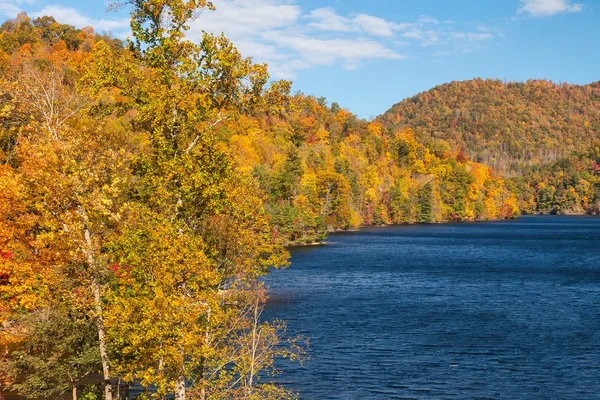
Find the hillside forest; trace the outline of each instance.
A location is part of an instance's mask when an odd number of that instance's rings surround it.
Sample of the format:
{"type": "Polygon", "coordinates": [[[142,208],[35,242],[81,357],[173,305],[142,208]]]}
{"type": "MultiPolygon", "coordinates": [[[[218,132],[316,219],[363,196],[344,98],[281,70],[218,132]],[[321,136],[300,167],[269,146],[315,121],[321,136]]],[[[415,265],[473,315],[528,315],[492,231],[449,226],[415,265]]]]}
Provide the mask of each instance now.
{"type": "Polygon", "coordinates": [[[137,387],[142,398],[209,399],[292,399],[298,395],[271,381],[275,359],[304,360],[305,339],[286,334],[285,323],[260,319],[267,296],[260,276],[289,264],[286,246],[322,242],[330,232],[370,225],[511,219],[523,213],[600,213],[600,87],[565,85],[533,80],[524,84],[477,80],[441,86],[400,103],[380,117],[367,122],[328,100],[291,92],[291,82],[270,80],[266,66],[244,57],[226,37],[206,34],[198,44],[186,40],[185,31],[197,13],[215,8],[206,0],[126,0],[113,6],[130,10],[133,41],[124,42],[88,28],[78,29],[48,16],[32,19],[24,13],[0,26],[0,390],[36,400],[59,397],[116,400],[137,387]]]}
{"type": "Polygon", "coordinates": [[[600,166],[600,86],[598,82],[583,86],[554,83],[542,80],[531,80],[524,83],[475,79],[470,81],[451,83],[439,86],[397,104],[379,118],[383,126],[390,131],[407,127],[413,129],[418,140],[428,143],[444,140],[453,148],[462,150],[472,159],[489,166],[507,180],[510,190],[519,199],[518,208],[522,213],[537,214],[559,213],[564,214],[600,213],[600,188],[598,181],[600,166]]]}

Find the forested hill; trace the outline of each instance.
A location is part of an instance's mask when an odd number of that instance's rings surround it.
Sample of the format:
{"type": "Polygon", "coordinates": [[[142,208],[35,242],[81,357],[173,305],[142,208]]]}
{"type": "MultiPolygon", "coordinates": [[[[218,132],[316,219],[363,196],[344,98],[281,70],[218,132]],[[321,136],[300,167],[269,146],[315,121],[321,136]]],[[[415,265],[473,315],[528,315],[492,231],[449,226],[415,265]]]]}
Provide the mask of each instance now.
{"type": "Polygon", "coordinates": [[[449,143],[451,147],[464,151],[474,160],[485,164],[506,176],[521,175],[527,166],[551,163],[573,152],[588,148],[600,137],[600,83],[585,85],[556,84],[546,80],[530,80],[525,83],[507,82],[492,80],[475,79],[441,85],[398,103],[380,117],[381,124],[391,130],[410,126],[416,133],[417,138],[425,142],[441,139],[449,143]]]}
{"type": "Polygon", "coordinates": [[[410,128],[394,130],[391,134],[384,134],[380,123],[363,121],[334,103],[330,106],[323,99],[297,94],[286,99],[285,106],[274,113],[256,113],[233,120],[221,127],[218,137],[224,147],[232,156],[240,172],[253,177],[265,195],[265,205],[278,235],[282,235],[291,243],[307,243],[323,239],[328,231],[354,229],[363,225],[510,218],[518,214],[517,199],[500,177],[494,175],[487,166],[470,160],[465,154],[453,150],[443,141],[431,141],[427,145],[417,140],[410,128]]]}

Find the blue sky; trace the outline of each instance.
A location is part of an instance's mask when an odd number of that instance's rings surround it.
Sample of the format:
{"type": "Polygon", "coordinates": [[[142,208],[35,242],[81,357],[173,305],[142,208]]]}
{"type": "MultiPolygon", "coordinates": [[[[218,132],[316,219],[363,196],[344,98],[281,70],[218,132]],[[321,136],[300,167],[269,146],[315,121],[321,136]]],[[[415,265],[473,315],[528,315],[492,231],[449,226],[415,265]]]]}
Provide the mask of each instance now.
{"type": "MultiPolygon", "coordinates": [[[[205,12],[194,22],[188,36],[195,41],[203,29],[216,33],[225,32],[245,54],[268,64],[273,77],[294,80],[294,89],[334,101],[362,117],[368,118],[380,114],[401,100],[442,83],[479,77],[518,81],[543,78],[559,82],[583,84],[600,80],[600,0],[304,0],[214,0],[217,12],[205,12]]],[[[115,36],[125,38],[128,34],[127,11],[106,13],[107,3],[102,0],[0,0],[0,13],[6,18],[14,17],[20,9],[34,16],[51,14],[59,21],[80,27],[91,25],[98,31],[111,31],[115,36]]]]}

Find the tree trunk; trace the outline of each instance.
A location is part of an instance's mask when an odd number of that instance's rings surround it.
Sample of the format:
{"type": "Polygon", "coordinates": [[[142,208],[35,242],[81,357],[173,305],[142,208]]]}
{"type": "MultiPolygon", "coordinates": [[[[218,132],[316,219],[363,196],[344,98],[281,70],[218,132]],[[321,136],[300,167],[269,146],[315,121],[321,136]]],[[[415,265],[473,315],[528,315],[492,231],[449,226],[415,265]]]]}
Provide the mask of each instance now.
{"type": "Polygon", "coordinates": [[[246,395],[249,399],[252,394],[254,387],[254,381],[256,372],[255,369],[257,365],[258,358],[257,353],[259,349],[261,337],[260,326],[260,319],[259,300],[257,297],[255,304],[253,315],[252,328],[252,340],[250,356],[250,361],[251,363],[249,376],[247,382],[246,395]]]}
{"type": "Polygon", "coordinates": [[[74,384],[72,388],[72,400],[77,400],[77,385],[74,384]]]}
{"type": "Polygon", "coordinates": [[[101,300],[100,295],[100,289],[95,278],[92,283],[92,290],[94,298],[96,317],[96,325],[99,341],[99,346],[103,371],[105,400],[113,400],[110,369],[108,356],[105,335],[104,321],[103,321],[101,300]]]}
{"type": "Polygon", "coordinates": [[[91,289],[93,297],[97,332],[99,340],[99,347],[103,372],[104,397],[105,400],[113,400],[110,368],[105,335],[105,330],[103,317],[100,288],[96,276],[96,262],[94,257],[93,246],[90,233],[86,223],[84,225],[84,235],[87,247],[86,252],[89,266],[92,270],[92,276],[91,289]]]}
{"type": "Polygon", "coordinates": [[[185,378],[182,373],[182,375],[178,378],[175,389],[175,400],[185,400],[186,396],[185,378]]]}

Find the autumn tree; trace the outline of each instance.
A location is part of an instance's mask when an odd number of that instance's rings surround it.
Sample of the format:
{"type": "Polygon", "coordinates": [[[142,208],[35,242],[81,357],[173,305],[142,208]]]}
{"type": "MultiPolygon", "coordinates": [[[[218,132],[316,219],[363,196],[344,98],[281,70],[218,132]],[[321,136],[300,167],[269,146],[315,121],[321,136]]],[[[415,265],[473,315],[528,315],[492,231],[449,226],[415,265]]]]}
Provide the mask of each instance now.
{"type": "MultiPolygon", "coordinates": [[[[254,184],[237,176],[227,154],[218,148],[213,135],[223,122],[237,117],[263,102],[263,87],[267,79],[265,67],[242,57],[226,38],[206,35],[198,45],[190,42],[183,37],[188,24],[200,10],[213,8],[210,3],[201,1],[133,1],[124,3],[132,8],[132,27],[145,71],[138,84],[139,92],[133,95],[137,115],[132,123],[148,137],[147,152],[138,156],[132,163],[137,182],[132,186],[135,203],[123,229],[110,246],[112,261],[121,268],[129,268],[130,279],[120,282],[110,296],[116,315],[127,315],[130,323],[122,325],[118,319],[110,319],[111,335],[119,354],[113,365],[129,380],[138,379],[146,386],[157,386],[160,394],[174,393],[177,399],[185,398],[188,385],[196,388],[201,398],[205,397],[212,386],[224,376],[227,367],[236,356],[229,335],[241,329],[239,309],[244,303],[237,297],[252,298],[252,282],[269,268],[286,264],[286,254],[278,241],[271,236],[270,226],[254,184]]],[[[127,92],[128,78],[104,67],[113,56],[105,48],[98,52],[90,72],[93,81],[107,82],[108,87],[97,87],[97,97],[114,85],[121,92],[127,92]]]]}

